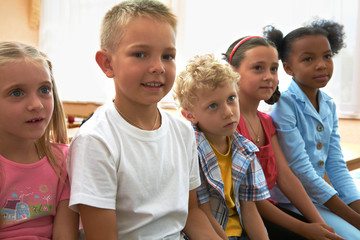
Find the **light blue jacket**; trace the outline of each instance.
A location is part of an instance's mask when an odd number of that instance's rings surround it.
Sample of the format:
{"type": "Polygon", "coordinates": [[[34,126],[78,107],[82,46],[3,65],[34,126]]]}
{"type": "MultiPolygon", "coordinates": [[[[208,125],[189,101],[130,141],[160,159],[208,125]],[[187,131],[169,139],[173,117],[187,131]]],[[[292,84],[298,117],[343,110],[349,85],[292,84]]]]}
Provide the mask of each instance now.
{"type": "MultiPolygon", "coordinates": [[[[360,199],[360,194],[347,168],[342,152],[340,144],[340,136],[338,132],[338,118],[336,114],[336,107],[334,103],[328,95],[321,91],[318,92],[319,112],[316,111],[306,96],[293,80],[287,91],[283,92],[279,101],[275,106],[271,114],[278,134],[280,145],[292,170],[302,183],[312,200],[320,204],[323,204],[336,194],[347,204],[360,199]],[[331,187],[323,178],[326,172],[333,187],[331,187]]],[[[271,195],[273,200],[283,203],[289,202],[284,195],[283,196],[276,185],[271,195]]]]}

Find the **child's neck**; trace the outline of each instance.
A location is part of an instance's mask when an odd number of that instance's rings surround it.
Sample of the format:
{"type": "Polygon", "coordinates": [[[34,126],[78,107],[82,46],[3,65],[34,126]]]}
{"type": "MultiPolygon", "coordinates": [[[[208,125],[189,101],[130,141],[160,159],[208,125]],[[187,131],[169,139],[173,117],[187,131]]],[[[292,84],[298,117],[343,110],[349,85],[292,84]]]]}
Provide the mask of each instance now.
{"type": "Polygon", "coordinates": [[[319,91],[317,88],[317,91],[312,93],[313,94],[309,94],[305,93],[307,96],[309,100],[313,106],[316,110],[318,113],[319,111],[319,106],[318,95],[319,91]]]}
{"type": "Polygon", "coordinates": [[[245,114],[250,116],[252,115],[253,117],[257,116],[257,111],[260,101],[258,100],[252,100],[243,94],[240,94],[239,99],[240,112],[241,114],[245,114]]]}
{"type": "Polygon", "coordinates": [[[230,145],[231,145],[230,141],[230,137],[226,137],[226,144],[225,144],[219,148],[214,146],[210,141],[210,144],[213,150],[216,155],[221,154],[219,155],[227,156],[229,154],[230,150],[230,145]]]}
{"type": "Polygon", "coordinates": [[[259,101],[255,102],[248,102],[240,100],[239,104],[240,108],[240,114],[244,116],[244,115],[248,117],[249,118],[257,118],[257,110],[259,103],[259,101]]]}
{"type": "Polygon", "coordinates": [[[157,104],[155,104],[147,106],[143,106],[129,107],[123,104],[117,103],[114,100],[115,107],[120,116],[126,121],[130,124],[140,129],[145,130],[154,130],[160,127],[161,125],[161,115],[159,111],[158,112],[157,104]]]}
{"type": "Polygon", "coordinates": [[[1,145],[0,150],[0,154],[4,157],[9,160],[17,163],[28,164],[34,163],[40,160],[39,152],[38,151],[35,145],[35,142],[32,141],[30,142],[14,144],[7,144],[1,145]]]}
{"type": "Polygon", "coordinates": [[[222,136],[224,137],[213,139],[208,139],[208,141],[212,144],[210,145],[214,148],[220,153],[224,155],[228,152],[229,144],[228,140],[228,136],[222,136]]]}
{"type": "Polygon", "coordinates": [[[299,83],[295,81],[297,84],[307,97],[313,106],[316,110],[318,113],[319,111],[319,106],[318,97],[319,89],[317,88],[310,88],[300,84],[299,83]]]}

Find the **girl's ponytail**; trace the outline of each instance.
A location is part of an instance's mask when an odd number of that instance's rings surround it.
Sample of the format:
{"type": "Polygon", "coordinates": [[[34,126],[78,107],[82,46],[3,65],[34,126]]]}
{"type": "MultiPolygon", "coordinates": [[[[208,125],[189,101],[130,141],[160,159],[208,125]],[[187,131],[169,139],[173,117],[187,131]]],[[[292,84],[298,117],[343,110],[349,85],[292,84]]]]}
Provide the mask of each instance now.
{"type": "Polygon", "coordinates": [[[283,37],[283,33],[278,29],[277,30],[274,26],[268,25],[263,28],[263,34],[266,39],[270,41],[275,45],[279,55],[279,59],[283,60],[285,51],[285,42],[283,37]]]}
{"type": "Polygon", "coordinates": [[[345,46],[344,37],[345,39],[344,26],[336,22],[330,20],[320,19],[314,21],[306,27],[313,28],[314,30],[319,29],[321,29],[326,32],[329,43],[330,44],[333,55],[335,55],[345,46]]]}

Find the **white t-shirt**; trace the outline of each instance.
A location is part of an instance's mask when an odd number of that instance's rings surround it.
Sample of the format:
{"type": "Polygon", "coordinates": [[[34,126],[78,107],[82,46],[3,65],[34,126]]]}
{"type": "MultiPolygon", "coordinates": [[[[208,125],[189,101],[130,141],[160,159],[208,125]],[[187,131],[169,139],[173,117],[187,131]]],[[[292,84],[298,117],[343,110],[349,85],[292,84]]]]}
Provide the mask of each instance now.
{"type": "Polygon", "coordinates": [[[198,161],[195,139],[192,127],[189,123],[176,117],[165,111],[160,110],[162,123],[159,129],[152,131],[141,130],[127,123],[118,113],[112,103],[100,107],[94,114],[79,130],[73,139],[69,149],[67,161],[71,185],[70,207],[75,210],[77,203],[105,209],[116,209],[119,239],[179,239],[180,231],[184,228],[187,216],[189,191],[194,189],[200,185],[198,161]]]}

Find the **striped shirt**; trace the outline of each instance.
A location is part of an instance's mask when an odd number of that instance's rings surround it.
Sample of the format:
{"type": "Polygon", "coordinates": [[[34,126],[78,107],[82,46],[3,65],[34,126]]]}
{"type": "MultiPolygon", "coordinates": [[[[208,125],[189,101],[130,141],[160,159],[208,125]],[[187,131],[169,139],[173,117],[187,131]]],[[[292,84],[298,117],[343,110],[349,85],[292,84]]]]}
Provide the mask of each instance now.
{"type": "MultiPolygon", "coordinates": [[[[231,137],[232,169],[232,181],[236,207],[241,221],[240,200],[249,201],[256,201],[263,200],[270,197],[263,171],[255,153],[259,149],[253,143],[241,135],[236,131],[231,137]]],[[[210,201],[212,212],[214,216],[221,226],[225,229],[229,214],[229,210],[227,207],[225,200],[224,187],[219,166],[215,154],[205,136],[195,125],[193,125],[195,132],[199,161],[200,165],[201,185],[197,190],[197,194],[200,205],[210,201]]]]}

